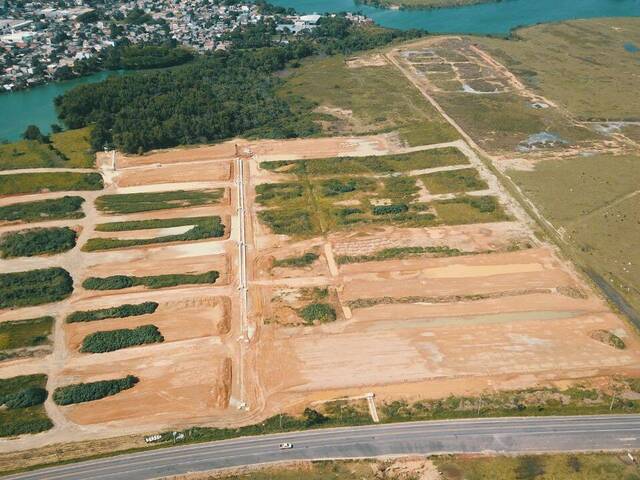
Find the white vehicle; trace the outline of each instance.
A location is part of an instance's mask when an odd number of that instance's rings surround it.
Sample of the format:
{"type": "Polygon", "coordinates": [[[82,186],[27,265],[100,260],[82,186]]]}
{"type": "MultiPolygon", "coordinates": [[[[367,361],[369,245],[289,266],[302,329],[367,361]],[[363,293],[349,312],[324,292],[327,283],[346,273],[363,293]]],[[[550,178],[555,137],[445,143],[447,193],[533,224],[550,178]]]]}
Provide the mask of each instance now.
{"type": "Polygon", "coordinates": [[[291,443],[285,442],[286,443],[281,443],[280,442],[279,447],[281,450],[292,449],[293,447],[293,445],[291,443]]]}

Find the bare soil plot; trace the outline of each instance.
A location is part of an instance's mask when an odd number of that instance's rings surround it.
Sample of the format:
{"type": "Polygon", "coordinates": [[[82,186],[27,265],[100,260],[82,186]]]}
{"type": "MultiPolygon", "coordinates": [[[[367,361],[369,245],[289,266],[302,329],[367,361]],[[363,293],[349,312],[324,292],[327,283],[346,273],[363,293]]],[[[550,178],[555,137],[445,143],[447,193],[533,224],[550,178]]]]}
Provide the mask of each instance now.
{"type": "Polygon", "coordinates": [[[184,162],[177,164],[153,164],[145,168],[135,167],[120,169],[115,177],[115,185],[118,187],[126,187],[167,183],[190,182],[213,181],[225,181],[230,179],[232,173],[231,162],[227,160],[216,160],[212,161],[200,161],[184,162]]]}

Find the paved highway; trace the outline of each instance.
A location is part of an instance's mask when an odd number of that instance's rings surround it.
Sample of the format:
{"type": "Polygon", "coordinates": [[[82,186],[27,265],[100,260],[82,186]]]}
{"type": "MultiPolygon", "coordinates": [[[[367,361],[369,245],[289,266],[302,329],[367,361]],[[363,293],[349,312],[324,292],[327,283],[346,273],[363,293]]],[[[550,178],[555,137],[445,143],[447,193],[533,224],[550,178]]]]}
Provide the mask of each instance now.
{"type": "Polygon", "coordinates": [[[493,451],[514,453],[523,452],[628,449],[640,449],[640,415],[484,419],[390,424],[348,428],[341,428],[242,438],[231,440],[181,446],[84,462],[9,476],[8,479],[67,480],[117,479],[142,480],[219,468],[298,459],[350,458],[398,454],[468,453],[493,451]],[[294,443],[294,449],[279,451],[278,444],[283,441],[294,443]]]}

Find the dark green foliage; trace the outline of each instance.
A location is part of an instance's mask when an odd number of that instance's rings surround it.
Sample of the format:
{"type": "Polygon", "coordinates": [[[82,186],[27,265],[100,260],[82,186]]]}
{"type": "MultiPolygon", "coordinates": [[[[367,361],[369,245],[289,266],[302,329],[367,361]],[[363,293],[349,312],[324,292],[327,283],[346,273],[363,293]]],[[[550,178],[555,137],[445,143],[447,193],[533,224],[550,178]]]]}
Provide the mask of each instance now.
{"type": "Polygon", "coordinates": [[[390,205],[377,205],[372,207],[372,213],[375,215],[390,215],[404,213],[410,210],[406,204],[392,204],[390,205]]]}
{"type": "Polygon", "coordinates": [[[389,177],[384,180],[385,189],[382,195],[394,201],[410,202],[415,198],[419,190],[416,184],[416,180],[414,177],[404,176],[395,176],[393,177],[389,177]]]}
{"type": "Polygon", "coordinates": [[[305,408],[303,415],[305,419],[305,427],[309,427],[322,424],[327,422],[330,419],[318,411],[310,408],[305,408]]]}
{"type": "Polygon", "coordinates": [[[95,277],[91,277],[85,280],[82,285],[84,289],[93,290],[115,290],[139,286],[143,286],[153,289],[170,287],[185,284],[213,284],[219,278],[219,272],[215,271],[210,271],[199,274],[170,274],[155,276],[149,276],[141,277],[118,275],[103,278],[95,277]]]}
{"type": "Polygon", "coordinates": [[[302,197],[304,193],[304,186],[299,183],[270,183],[268,184],[261,184],[256,186],[256,202],[263,204],[267,204],[271,200],[279,200],[279,201],[302,197]]]}
{"type": "Polygon", "coordinates": [[[41,387],[31,386],[14,393],[5,395],[1,400],[8,409],[26,408],[44,403],[48,395],[47,390],[41,387]]]}
{"type": "Polygon", "coordinates": [[[520,458],[518,467],[516,470],[516,478],[519,480],[534,480],[538,477],[544,475],[544,470],[542,461],[539,457],[529,456],[524,457],[520,458]]]}
{"type": "Polygon", "coordinates": [[[456,256],[475,253],[473,252],[464,252],[458,249],[444,246],[431,246],[425,247],[418,246],[414,247],[395,247],[384,249],[370,255],[346,256],[338,256],[335,261],[339,264],[356,263],[360,263],[372,261],[381,261],[391,259],[398,259],[427,254],[439,257],[456,256]]]}
{"type": "Polygon", "coordinates": [[[87,353],[101,353],[113,351],[133,346],[146,344],[163,342],[164,338],[158,329],[155,325],[145,325],[130,329],[120,329],[108,331],[100,331],[87,335],[83,340],[80,351],[87,353]]]}
{"type": "MultiPolygon", "coordinates": [[[[166,223],[176,227],[176,224],[187,225],[195,225],[190,230],[185,233],[145,239],[93,238],[88,240],[82,248],[85,251],[92,251],[131,247],[136,246],[183,241],[193,241],[211,238],[216,238],[224,235],[224,227],[219,216],[211,217],[199,217],[183,219],[179,222],[169,220],[166,223]]],[[[153,222],[157,224],[162,224],[162,220],[155,221],[142,221],[142,223],[153,222]]],[[[137,222],[124,222],[123,223],[134,224],[137,222]]]]}
{"type": "Polygon", "coordinates": [[[6,258],[60,253],[74,248],[76,243],[76,232],[68,227],[39,228],[15,232],[9,232],[0,237],[0,257],[6,258]]]}
{"type": "Polygon", "coordinates": [[[28,194],[46,191],[56,192],[57,191],[82,191],[101,190],[103,187],[103,179],[99,173],[57,172],[48,172],[42,173],[39,172],[35,173],[25,173],[0,176],[0,195],[28,194]]]}
{"type": "Polygon", "coordinates": [[[101,196],[96,199],[95,204],[97,209],[104,212],[116,214],[124,214],[166,209],[181,208],[204,205],[217,204],[220,200],[224,192],[224,189],[212,189],[210,190],[200,190],[188,191],[180,190],[176,191],[145,193],[139,193],[101,196]]]}
{"type": "Polygon", "coordinates": [[[53,400],[58,405],[67,405],[92,401],[114,395],[124,390],[129,389],[136,385],[140,381],[137,377],[129,375],[124,378],[87,383],[83,383],[64,386],[56,389],[53,394],[53,400]]]}
{"type": "Polygon", "coordinates": [[[25,223],[47,220],[81,218],[84,216],[81,207],[84,200],[82,197],[66,196],[61,198],[57,199],[18,203],[0,207],[0,221],[12,222],[16,221],[27,222],[25,223]]]}
{"type": "Polygon", "coordinates": [[[325,196],[334,196],[354,191],[357,189],[357,184],[356,180],[352,179],[344,181],[337,179],[330,179],[322,183],[322,194],[325,196]]]}
{"type": "Polygon", "coordinates": [[[47,141],[47,137],[42,134],[39,128],[35,125],[28,125],[25,131],[22,135],[22,139],[29,140],[37,141],[43,143],[47,141]]]}
{"type": "Polygon", "coordinates": [[[130,70],[161,68],[180,65],[190,61],[194,58],[193,53],[184,48],[174,48],[161,46],[141,45],[126,46],[121,50],[120,64],[122,68],[130,70]]]}
{"type": "Polygon", "coordinates": [[[300,317],[308,324],[312,324],[316,322],[325,323],[335,321],[337,317],[335,309],[330,304],[324,303],[313,303],[306,306],[299,311],[300,317]]]}
{"type": "Polygon", "coordinates": [[[308,266],[315,262],[319,257],[316,253],[310,252],[305,252],[302,256],[296,257],[291,257],[278,260],[274,260],[273,267],[303,267],[308,266]]]}
{"type": "Polygon", "coordinates": [[[275,234],[297,235],[310,235],[319,232],[312,223],[310,214],[304,210],[288,209],[272,209],[258,212],[259,219],[269,225],[275,234]]]}
{"type": "Polygon", "coordinates": [[[86,311],[77,311],[67,316],[66,323],[86,322],[114,318],[123,318],[133,316],[137,316],[154,313],[159,305],[157,302],[145,302],[140,304],[124,304],[117,307],[86,311]]]}
{"type": "Polygon", "coordinates": [[[14,273],[0,274],[0,308],[9,308],[36,305],[62,300],[70,295],[73,290],[73,282],[69,273],[61,268],[48,268],[14,273]]]}

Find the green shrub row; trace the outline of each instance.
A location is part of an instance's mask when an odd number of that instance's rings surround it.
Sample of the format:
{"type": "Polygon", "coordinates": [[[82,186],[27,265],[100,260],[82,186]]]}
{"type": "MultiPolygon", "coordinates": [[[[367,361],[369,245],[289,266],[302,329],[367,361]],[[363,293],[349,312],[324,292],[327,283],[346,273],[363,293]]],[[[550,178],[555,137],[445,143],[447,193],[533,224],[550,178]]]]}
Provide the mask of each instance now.
{"type": "Polygon", "coordinates": [[[0,405],[4,405],[8,409],[16,409],[29,407],[42,404],[46,400],[48,393],[45,388],[35,386],[31,386],[12,393],[6,394],[0,398],[0,405]]]}
{"type": "Polygon", "coordinates": [[[84,214],[81,209],[84,199],[77,196],[64,196],[62,198],[29,202],[18,203],[0,207],[0,221],[5,221],[10,222],[19,221],[27,223],[50,220],[83,218],[84,214]]]}
{"type": "Polygon", "coordinates": [[[277,260],[277,259],[273,261],[273,267],[301,267],[308,266],[315,262],[319,258],[318,254],[311,252],[305,252],[302,256],[296,257],[291,257],[277,260]]]}
{"type": "Polygon", "coordinates": [[[0,421],[0,437],[9,437],[18,435],[39,433],[53,428],[53,424],[50,419],[46,417],[46,414],[42,413],[45,418],[8,419],[5,421],[0,421]]]}
{"type": "Polygon", "coordinates": [[[190,225],[194,225],[202,221],[210,220],[213,218],[217,218],[220,222],[220,217],[214,216],[203,216],[199,217],[186,217],[162,219],[138,220],[133,221],[113,222],[100,224],[96,225],[95,230],[102,232],[131,231],[164,228],[169,228],[190,225]]]}
{"type": "Polygon", "coordinates": [[[74,384],[57,388],[53,394],[53,401],[58,405],[67,405],[81,403],[100,399],[114,395],[124,390],[129,389],[136,385],[140,381],[137,377],[130,375],[123,378],[86,383],[74,384]]]}
{"type": "Polygon", "coordinates": [[[55,268],[40,269],[22,272],[0,274],[0,308],[10,308],[44,304],[61,300],[68,297],[73,292],[73,281],[69,273],[61,268],[55,268]]]}
{"type": "Polygon", "coordinates": [[[4,406],[0,410],[0,437],[12,436],[29,433],[38,433],[49,429],[54,426],[47,416],[42,403],[46,400],[47,394],[45,387],[47,380],[47,376],[43,374],[34,374],[0,379],[0,406],[4,406]]]}
{"type": "Polygon", "coordinates": [[[5,258],[31,256],[60,253],[67,251],[75,247],[77,235],[75,231],[68,227],[55,227],[51,228],[38,228],[14,232],[9,232],[0,237],[0,257],[5,258]]]}
{"type": "Polygon", "coordinates": [[[155,325],[145,325],[130,329],[120,329],[108,331],[101,331],[92,333],[86,336],[83,340],[80,351],[87,353],[100,353],[109,352],[138,345],[163,342],[164,338],[158,329],[155,325]]]}
{"type": "Polygon", "coordinates": [[[413,256],[417,256],[427,254],[433,254],[434,256],[443,257],[457,256],[471,254],[471,252],[465,252],[458,249],[445,246],[431,246],[425,247],[417,246],[415,247],[394,247],[381,250],[371,255],[343,256],[337,256],[335,261],[339,264],[360,263],[375,261],[381,261],[391,259],[399,259],[413,256]]]}
{"type": "Polygon", "coordinates": [[[221,218],[218,216],[211,217],[201,217],[190,219],[194,227],[185,233],[144,239],[127,239],[105,238],[92,238],[88,240],[82,248],[83,251],[95,251],[130,247],[184,241],[193,241],[205,239],[222,237],[224,235],[225,227],[221,222],[221,218]]]}
{"type": "Polygon", "coordinates": [[[330,304],[324,303],[312,303],[299,310],[298,315],[308,324],[312,324],[316,322],[323,323],[332,322],[336,320],[337,316],[335,309],[330,304]]]}
{"type": "Polygon", "coordinates": [[[91,277],[85,280],[82,285],[84,289],[93,290],[115,290],[139,286],[143,286],[153,289],[170,287],[185,284],[214,284],[219,277],[219,272],[215,271],[210,271],[199,274],[171,274],[141,277],[118,275],[101,278],[99,277],[91,277]]]}
{"type": "Polygon", "coordinates": [[[29,173],[5,175],[0,176],[0,195],[11,195],[37,193],[43,191],[48,191],[52,192],[61,191],[86,191],[99,190],[103,189],[103,179],[99,173],[57,172],[47,172],[45,173],[29,173]]]}
{"type": "Polygon", "coordinates": [[[372,207],[372,213],[375,215],[392,215],[404,213],[410,210],[406,204],[392,204],[390,205],[376,205],[372,207]]]}
{"type": "Polygon", "coordinates": [[[95,202],[97,209],[104,212],[116,214],[123,214],[166,209],[181,208],[204,205],[208,205],[218,203],[223,196],[224,191],[221,187],[216,189],[187,191],[183,190],[174,191],[107,195],[98,197],[95,202]]]}
{"type": "Polygon", "coordinates": [[[146,302],[139,304],[125,304],[115,307],[86,311],[77,311],[72,313],[66,317],[66,323],[86,322],[114,318],[123,318],[133,316],[138,316],[147,314],[151,314],[155,312],[159,304],[155,302],[146,302]]]}

